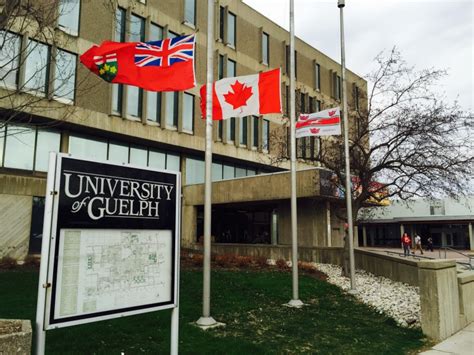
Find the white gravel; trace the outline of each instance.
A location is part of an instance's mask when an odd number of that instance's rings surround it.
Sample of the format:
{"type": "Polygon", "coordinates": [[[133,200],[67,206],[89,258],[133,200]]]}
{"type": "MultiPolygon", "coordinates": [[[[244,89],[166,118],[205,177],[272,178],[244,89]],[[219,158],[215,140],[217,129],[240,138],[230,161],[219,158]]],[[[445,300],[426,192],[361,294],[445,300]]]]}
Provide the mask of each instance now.
{"type": "MultiPolygon", "coordinates": [[[[397,323],[405,327],[420,327],[420,303],[419,288],[400,282],[396,282],[384,277],[374,275],[362,270],[356,270],[356,285],[357,293],[355,297],[364,303],[373,307],[380,313],[384,313],[394,318],[397,323]]],[[[341,276],[342,267],[329,264],[312,263],[317,269],[328,275],[328,281],[346,291],[350,290],[350,282],[349,278],[341,276]]]]}

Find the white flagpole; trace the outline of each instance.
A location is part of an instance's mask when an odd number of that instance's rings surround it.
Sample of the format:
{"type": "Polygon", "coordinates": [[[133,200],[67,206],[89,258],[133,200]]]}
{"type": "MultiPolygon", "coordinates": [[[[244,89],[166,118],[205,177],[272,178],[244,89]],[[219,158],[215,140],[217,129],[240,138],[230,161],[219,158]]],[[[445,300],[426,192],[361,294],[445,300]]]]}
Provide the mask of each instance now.
{"type": "Polygon", "coordinates": [[[299,298],[298,271],[298,252],[297,229],[297,207],[296,184],[296,149],[295,126],[295,49],[294,26],[294,0],[290,0],[290,82],[290,138],[291,142],[290,146],[291,150],[291,219],[292,241],[292,289],[293,293],[292,298],[287,305],[291,307],[299,308],[303,306],[302,302],[299,298]]]}
{"type": "Polygon", "coordinates": [[[198,326],[206,328],[214,326],[218,324],[210,314],[210,282],[211,260],[211,221],[212,185],[211,178],[212,156],[212,101],[213,69],[214,26],[214,0],[208,0],[208,20],[207,43],[207,73],[206,108],[206,137],[205,160],[205,176],[204,235],[203,276],[203,304],[202,315],[196,322],[198,326]]]}
{"type": "Polygon", "coordinates": [[[351,287],[349,291],[351,293],[356,293],[355,274],[354,246],[353,239],[352,199],[351,182],[349,149],[349,126],[347,114],[346,76],[345,67],[345,54],[344,31],[343,9],[345,5],[345,0],[338,0],[338,6],[340,10],[340,30],[341,52],[342,86],[342,106],[343,114],[344,136],[345,174],[346,179],[345,183],[348,226],[349,250],[350,276],[350,283],[351,287]]]}

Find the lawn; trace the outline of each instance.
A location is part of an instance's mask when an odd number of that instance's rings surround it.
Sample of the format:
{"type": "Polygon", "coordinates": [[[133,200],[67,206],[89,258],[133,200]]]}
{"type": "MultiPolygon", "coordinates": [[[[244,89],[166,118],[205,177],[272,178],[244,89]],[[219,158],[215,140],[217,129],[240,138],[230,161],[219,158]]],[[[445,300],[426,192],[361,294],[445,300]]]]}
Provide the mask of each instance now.
{"type": "MultiPolygon", "coordinates": [[[[180,313],[180,345],[179,350],[181,354],[277,354],[286,353],[357,354],[399,354],[414,353],[425,345],[426,340],[420,330],[401,328],[391,319],[357,302],[352,296],[346,295],[334,286],[310,276],[300,276],[300,299],[308,305],[301,309],[293,309],[282,306],[291,296],[291,273],[272,270],[265,271],[244,269],[237,271],[217,269],[212,274],[211,314],[217,320],[226,323],[226,327],[203,331],[191,324],[201,316],[202,298],[202,273],[198,270],[181,270],[180,313]]],[[[142,353],[165,354],[169,352],[170,325],[170,310],[55,330],[47,331],[46,354],[138,354],[142,353]]],[[[34,271],[0,271],[0,318],[21,318],[34,320],[35,314],[38,272],[34,271]]]]}

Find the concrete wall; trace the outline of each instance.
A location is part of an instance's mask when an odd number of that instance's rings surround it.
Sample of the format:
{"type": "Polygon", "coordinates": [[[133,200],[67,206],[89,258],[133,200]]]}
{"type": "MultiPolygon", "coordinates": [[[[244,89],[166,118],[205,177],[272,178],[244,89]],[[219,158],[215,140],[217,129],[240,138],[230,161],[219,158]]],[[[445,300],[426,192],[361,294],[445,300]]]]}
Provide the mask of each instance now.
{"type": "Polygon", "coordinates": [[[468,271],[457,275],[458,282],[459,296],[460,312],[462,316],[461,320],[462,324],[466,325],[474,321],[474,271],[468,271]]]}
{"type": "Polygon", "coordinates": [[[15,259],[22,260],[26,257],[28,253],[30,233],[31,224],[32,196],[10,195],[0,194],[0,259],[3,257],[10,257],[15,259]]]}
{"type": "Polygon", "coordinates": [[[416,261],[403,259],[396,257],[366,251],[358,249],[355,249],[355,261],[356,269],[362,269],[376,275],[386,277],[392,280],[409,284],[415,286],[419,286],[418,266],[416,261]]]}

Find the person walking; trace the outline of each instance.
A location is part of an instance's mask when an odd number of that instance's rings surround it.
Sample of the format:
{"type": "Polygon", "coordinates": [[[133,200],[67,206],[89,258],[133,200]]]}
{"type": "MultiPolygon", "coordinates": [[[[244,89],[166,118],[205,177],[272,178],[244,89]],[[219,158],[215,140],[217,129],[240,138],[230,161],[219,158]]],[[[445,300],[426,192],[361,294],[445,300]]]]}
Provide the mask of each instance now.
{"type": "Polygon", "coordinates": [[[417,234],[415,238],[415,248],[414,255],[416,252],[416,250],[420,250],[421,255],[423,255],[423,251],[421,243],[421,237],[417,234]]]}
{"type": "Polygon", "coordinates": [[[410,239],[409,235],[405,232],[402,236],[401,240],[404,253],[405,258],[406,257],[410,255],[411,237],[410,239]]]}
{"type": "Polygon", "coordinates": [[[433,240],[431,236],[429,238],[428,236],[427,243],[427,250],[431,250],[429,251],[433,252],[433,240]]]}

